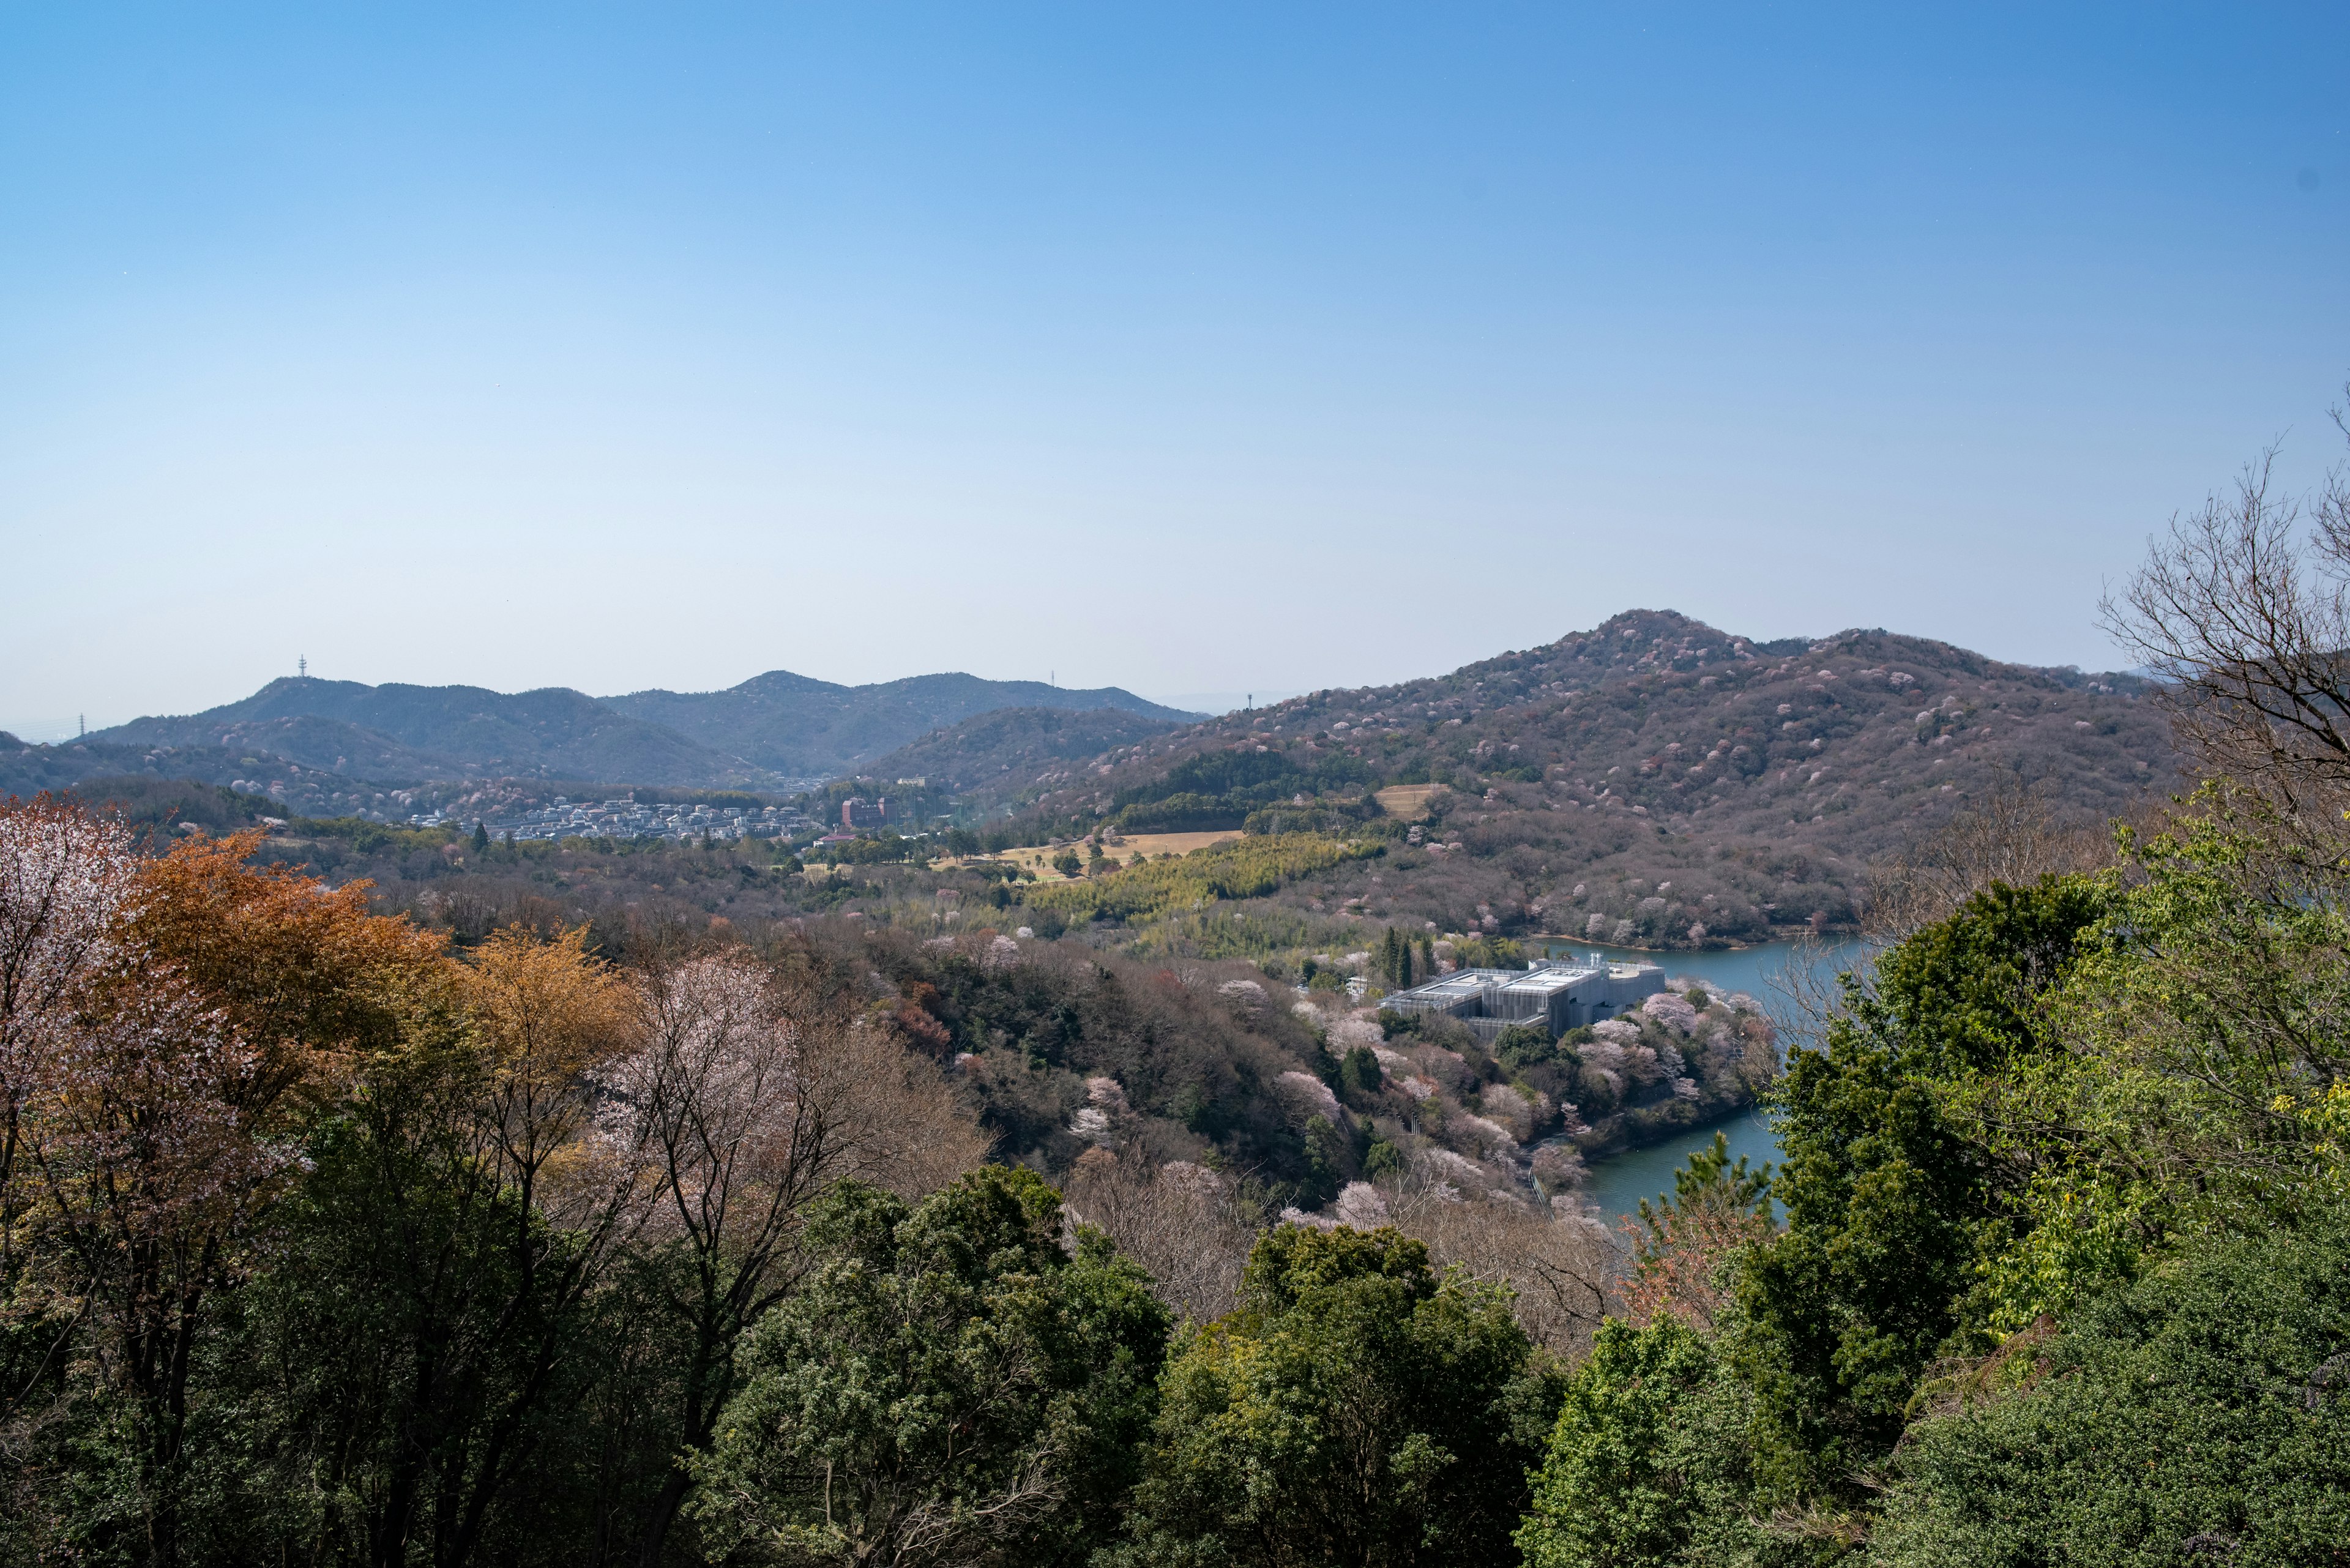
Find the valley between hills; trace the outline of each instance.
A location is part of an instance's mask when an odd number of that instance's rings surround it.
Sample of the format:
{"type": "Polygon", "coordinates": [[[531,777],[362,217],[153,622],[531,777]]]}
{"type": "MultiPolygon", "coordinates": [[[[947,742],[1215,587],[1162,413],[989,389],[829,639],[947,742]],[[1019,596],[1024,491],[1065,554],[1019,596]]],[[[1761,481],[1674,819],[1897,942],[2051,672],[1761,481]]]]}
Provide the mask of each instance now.
{"type": "Polygon", "coordinates": [[[2036,784],[2063,817],[2100,824],[2179,787],[2179,763],[2143,680],[2010,664],[1929,640],[1865,629],[1816,639],[1752,641],[1661,610],[1622,614],[1589,630],[1417,681],[1311,693],[1269,707],[1196,720],[1114,689],[1087,692],[949,676],[847,689],[777,672],[722,693],[596,701],[577,694],[278,681],[244,701],[184,719],[145,719],[61,746],[0,742],[0,794],[66,788],[121,801],[144,819],[205,826],[280,816],[280,836],[322,869],[374,878],[380,898],[556,899],[587,920],[624,910],[754,923],[829,912],[886,922],[935,919],[943,902],[1030,901],[1036,855],[1023,879],[1001,856],[1034,845],[1076,873],[1020,923],[1137,952],[1284,961],[1356,950],[1382,926],[1503,943],[1541,934],[1669,950],[1849,931],[1860,921],[1870,865],[1929,832],[1960,804],[2008,783],[2036,784]],[[519,846],[512,862],[466,852],[473,824],[489,833],[559,797],[704,802],[713,878],[692,856],[594,837],[519,846]],[[1141,843],[1219,831],[1245,837],[1205,853],[1185,900],[1121,892],[1141,843]],[[1275,839],[1365,847],[1273,878],[1214,870],[1248,861],[1250,842],[1275,839]],[[889,798],[889,821],[837,843],[843,801],[889,798]],[[726,810],[795,824],[778,837],[725,843],[726,810]],[[815,760],[838,771],[783,790],[778,769],[815,760]]]}
{"type": "Polygon", "coordinates": [[[62,746],[0,742],[0,794],[67,789],[165,836],[265,830],[258,857],[299,865],[473,949],[515,924],[551,936],[574,928],[615,961],[712,937],[862,953],[878,1023],[956,1072],[1002,1154],[1063,1172],[1090,1146],[1082,1112],[1114,1081],[1125,1143],[1159,1161],[1209,1158],[1310,1205],[1363,1171],[1371,1148],[1315,1146],[1312,1105],[1355,1051],[1354,1125],[1460,1161],[1453,1177],[1503,1189],[1574,1187],[1585,1158],[1649,1143],[1752,1104],[1776,1069],[1769,1028],[1752,999],[1710,999],[1649,1018],[1612,1065],[1604,1042],[1486,1048],[1456,1024],[1392,1031],[1375,1015],[1381,992],[1445,967],[1518,967],[1565,939],[1675,952],[1854,932],[1864,919],[1872,868],[1975,801],[2023,784],[2075,826],[2127,815],[2180,785],[2179,763],[2144,681],[2020,666],[1882,630],[1756,642],[1668,612],[1627,612],[1588,630],[1414,682],[1315,693],[1201,720],[1119,692],[986,685],[962,675],[844,689],[777,673],[702,700],[663,693],[615,705],[578,695],[278,681],[245,701],[184,719],[146,719],[62,746]],[[775,767],[829,757],[838,772],[779,789],[775,767]]]}

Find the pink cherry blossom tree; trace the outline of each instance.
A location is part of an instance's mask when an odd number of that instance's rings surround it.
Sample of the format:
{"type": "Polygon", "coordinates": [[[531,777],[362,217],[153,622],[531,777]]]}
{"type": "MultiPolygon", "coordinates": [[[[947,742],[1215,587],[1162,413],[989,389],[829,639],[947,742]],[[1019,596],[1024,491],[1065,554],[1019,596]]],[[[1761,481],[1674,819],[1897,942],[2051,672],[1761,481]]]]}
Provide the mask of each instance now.
{"type": "MultiPolygon", "coordinates": [[[[745,950],[737,949],[654,968],[638,980],[639,1044],[602,1069],[604,1140],[616,1150],[645,1150],[652,1199],[643,1234],[671,1259],[669,1303],[688,1344],[681,1416],[685,1446],[704,1449],[736,1384],[736,1349],[746,1330],[787,1293],[797,1274],[799,1229],[809,1203],[834,1182],[853,1177],[919,1194],[983,1161],[987,1143],[930,1067],[868,1020],[785,981],[745,950]]],[[[639,1561],[655,1564],[692,1480],[681,1468],[668,1477],[639,1549],[639,1561]]]]}

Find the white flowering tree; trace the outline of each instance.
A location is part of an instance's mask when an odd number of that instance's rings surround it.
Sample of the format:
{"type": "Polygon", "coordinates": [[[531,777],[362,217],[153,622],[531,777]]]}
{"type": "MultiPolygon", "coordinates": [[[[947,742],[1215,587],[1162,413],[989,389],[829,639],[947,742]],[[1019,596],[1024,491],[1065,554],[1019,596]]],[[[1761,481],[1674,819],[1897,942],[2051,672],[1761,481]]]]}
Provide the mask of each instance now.
{"type": "MultiPolygon", "coordinates": [[[[685,1448],[704,1449],[738,1383],[736,1353],[743,1334],[789,1293],[803,1262],[798,1241],[808,1206],[834,1182],[857,1178],[912,1193],[927,1190],[982,1160],[986,1144],[929,1071],[879,1029],[811,993],[788,986],[747,950],[737,949],[657,968],[637,984],[638,1044],[603,1069],[605,1141],[618,1150],[642,1148],[651,1189],[646,1239],[669,1258],[667,1300],[686,1347],[679,1428],[685,1448]]],[[[692,1479],[681,1467],[669,1475],[648,1523],[639,1558],[654,1563],[692,1479]]]]}
{"type": "Polygon", "coordinates": [[[61,1042],[120,948],[120,923],[135,895],[135,865],[127,834],[120,826],[46,800],[0,810],[0,1289],[14,1283],[20,1251],[18,1221],[29,1199],[18,1168],[25,1146],[26,1106],[54,1085],[54,1066],[61,1042]]]}

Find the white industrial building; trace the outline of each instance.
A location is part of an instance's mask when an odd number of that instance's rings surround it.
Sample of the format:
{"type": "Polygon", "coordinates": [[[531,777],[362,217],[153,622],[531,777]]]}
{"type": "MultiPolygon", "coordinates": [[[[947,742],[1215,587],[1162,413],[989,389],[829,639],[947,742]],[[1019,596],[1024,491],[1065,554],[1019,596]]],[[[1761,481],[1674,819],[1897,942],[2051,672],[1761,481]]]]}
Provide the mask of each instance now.
{"type": "Polygon", "coordinates": [[[1541,1027],[1555,1040],[1565,1032],[1637,1009],[1644,999],[1665,990],[1664,971],[1655,963],[1613,961],[1593,953],[1586,961],[1537,961],[1525,971],[1479,969],[1461,971],[1383,998],[1379,1006],[1400,1012],[1439,1013],[1464,1023],[1482,1041],[1490,1043],[1508,1027],[1541,1027]]]}

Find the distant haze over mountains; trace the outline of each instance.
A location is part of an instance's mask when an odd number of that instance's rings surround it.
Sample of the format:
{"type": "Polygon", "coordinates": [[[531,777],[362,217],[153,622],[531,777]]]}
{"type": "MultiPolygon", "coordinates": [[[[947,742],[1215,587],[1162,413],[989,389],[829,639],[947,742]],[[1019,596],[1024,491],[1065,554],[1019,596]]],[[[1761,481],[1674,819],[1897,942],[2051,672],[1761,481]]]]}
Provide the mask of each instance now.
{"type": "Polygon", "coordinates": [[[754,770],[741,759],[709,749],[662,727],[619,713],[585,695],[561,687],[507,695],[475,687],[374,686],[315,679],[281,678],[244,700],[190,716],[141,718],[88,736],[92,742],[148,746],[216,746],[290,760],[304,766],[389,784],[473,776],[539,776],[580,779],[628,779],[705,786],[747,782],[754,770]]]}
{"type": "MultiPolygon", "coordinates": [[[[1388,784],[1451,783],[1464,811],[1523,834],[1534,867],[1577,864],[1598,875],[1634,820],[1726,851],[1831,843],[1855,865],[1920,829],[2001,774],[2047,780],[2068,812],[2101,817],[2177,780],[2177,759],[2142,680],[2002,664],[1943,644],[1874,630],[1758,643],[1664,612],[1633,611],[1552,643],[1399,685],[1293,696],[1204,720],[1114,688],[1082,691],[952,673],[851,687],[775,670],[719,692],[648,691],[598,699],[560,687],[509,695],[482,689],[280,679],[244,700],[189,717],[145,718],[59,745],[0,744],[0,796],[108,778],[192,779],[275,798],[289,815],[403,818],[439,809],[481,812],[524,796],[609,794],[621,789],[782,791],[838,777],[872,775],[878,794],[917,775],[952,797],[958,817],[1019,835],[1071,835],[1107,817],[1133,832],[1237,827],[1268,813],[1284,828],[1348,829],[1372,809],[1364,792],[1388,784]]],[[[1735,893],[1756,931],[1799,894],[1776,880],[1735,893]]],[[[1495,909],[1528,898],[1494,885],[1480,894],[1495,909]]]]}
{"type": "Polygon", "coordinates": [[[764,787],[845,773],[942,726],[1004,708],[1121,711],[1139,719],[1171,724],[1195,717],[1113,688],[1075,691],[1030,681],[998,682],[951,672],[855,688],[774,670],[726,691],[697,694],[651,691],[599,700],[562,687],[510,694],[468,686],[369,685],[303,678],[276,680],[248,698],[193,715],[142,718],[88,735],[81,754],[116,773],[152,772],[201,753],[206,773],[272,774],[274,761],[382,785],[486,777],[526,777],[692,788],[764,787]]]}
{"type": "Polygon", "coordinates": [[[929,675],[853,688],[774,670],[723,691],[685,694],[653,690],[601,700],[616,712],[648,721],[779,774],[802,776],[844,774],[933,730],[1002,709],[1116,710],[1172,723],[1199,716],[1154,703],[1118,688],[1074,691],[1032,681],[989,681],[963,673],[929,675]]]}

